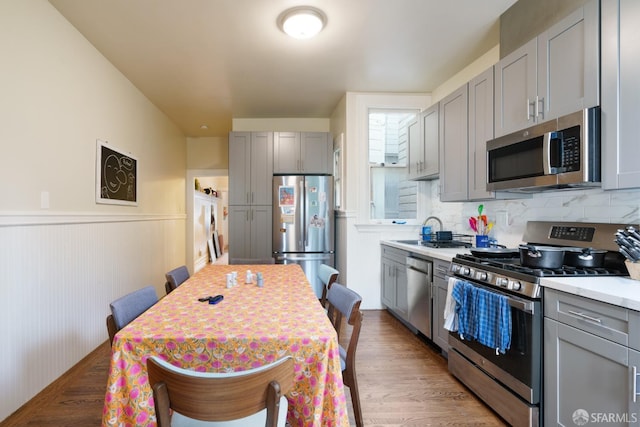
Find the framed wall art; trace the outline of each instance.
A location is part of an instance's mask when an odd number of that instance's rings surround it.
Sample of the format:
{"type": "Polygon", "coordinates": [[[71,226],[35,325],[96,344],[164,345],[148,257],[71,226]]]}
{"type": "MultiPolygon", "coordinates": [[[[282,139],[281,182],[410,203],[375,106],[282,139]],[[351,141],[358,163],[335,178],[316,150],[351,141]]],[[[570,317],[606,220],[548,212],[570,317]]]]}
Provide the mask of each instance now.
{"type": "Polygon", "coordinates": [[[137,189],[138,175],[138,160],[130,154],[126,154],[122,151],[117,149],[106,141],[97,140],[96,169],[96,203],[125,205],[134,206],[138,206],[138,193],[137,189]]]}

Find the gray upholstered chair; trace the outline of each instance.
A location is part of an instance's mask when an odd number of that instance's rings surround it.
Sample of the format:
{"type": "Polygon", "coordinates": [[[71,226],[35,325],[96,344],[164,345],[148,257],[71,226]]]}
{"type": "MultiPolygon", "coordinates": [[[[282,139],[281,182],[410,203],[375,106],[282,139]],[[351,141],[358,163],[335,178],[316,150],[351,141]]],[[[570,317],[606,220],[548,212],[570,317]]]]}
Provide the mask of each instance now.
{"type": "Polygon", "coordinates": [[[344,317],[347,324],[351,326],[351,332],[348,342],[347,350],[340,345],[340,358],[344,384],[349,387],[357,427],[363,426],[362,412],[360,403],[355,364],[355,357],[363,316],[360,310],[360,305],[362,300],[361,296],[354,291],[341,284],[335,282],[328,291],[327,296],[327,313],[337,332],[340,342],[345,341],[342,339],[342,321],[344,317]]]}
{"type": "Polygon", "coordinates": [[[275,264],[275,259],[271,257],[272,258],[231,258],[229,262],[229,264],[237,265],[240,264],[275,264]]]}
{"type": "Polygon", "coordinates": [[[159,300],[154,286],[147,286],[143,288],[130,293],[117,299],[110,304],[111,314],[107,316],[106,323],[110,341],[112,344],[115,335],[117,332],[152,306],[159,300]]]}
{"type": "Polygon", "coordinates": [[[327,291],[338,278],[339,276],[339,271],[330,266],[326,264],[321,264],[318,269],[318,279],[322,282],[323,288],[321,298],[321,303],[323,307],[326,307],[326,301],[327,291]]]}
{"type": "Polygon", "coordinates": [[[189,271],[186,266],[183,265],[174,269],[170,271],[165,274],[166,279],[165,288],[167,295],[190,277],[189,271]]]}
{"type": "Polygon", "coordinates": [[[288,401],[284,395],[292,389],[294,378],[294,366],[292,356],[287,356],[277,361],[258,368],[228,373],[204,373],[177,367],[155,356],[147,358],[148,380],[152,388],[158,427],[206,426],[245,427],[284,427],[286,423],[288,401]]]}

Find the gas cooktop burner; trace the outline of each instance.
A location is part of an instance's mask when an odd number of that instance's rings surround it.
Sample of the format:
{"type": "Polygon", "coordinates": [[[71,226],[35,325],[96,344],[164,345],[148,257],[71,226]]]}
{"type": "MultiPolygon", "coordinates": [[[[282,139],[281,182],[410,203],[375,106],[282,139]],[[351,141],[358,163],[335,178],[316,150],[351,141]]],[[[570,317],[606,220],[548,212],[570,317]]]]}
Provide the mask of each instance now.
{"type": "Polygon", "coordinates": [[[619,270],[612,268],[593,268],[565,266],[555,269],[533,268],[521,265],[519,258],[486,258],[478,257],[462,254],[458,254],[455,258],[466,260],[466,265],[476,265],[479,267],[486,266],[503,270],[505,275],[512,272],[538,277],[555,277],[562,276],[566,277],[577,276],[621,276],[625,274],[619,270]]]}

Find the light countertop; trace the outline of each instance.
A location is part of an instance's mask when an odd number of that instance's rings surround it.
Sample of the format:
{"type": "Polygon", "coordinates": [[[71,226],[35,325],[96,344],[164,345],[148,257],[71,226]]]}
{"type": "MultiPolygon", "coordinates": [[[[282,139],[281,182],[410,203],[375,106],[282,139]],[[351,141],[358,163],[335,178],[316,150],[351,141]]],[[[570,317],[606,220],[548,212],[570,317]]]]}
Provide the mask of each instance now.
{"type": "Polygon", "coordinates": [[[542,278],[540,284],[545,287],[554,289],[576,295],[635,310],[640,312],[640,281],[631,279],[627,277],[574,277],[572,278],[542,278]]]}
{"type": "Polygon", "coordinates": [[[446,261],[450,261],[454,258],[456,254],[463,253],[470,254],[469,249],[461,247],[457,248],[433,248],[425,246],[401,243],[389,240],[390,241],[381,241],[381,244],[408,251],[412,253],[446,261]]]}
{"type": "MultiPolygon", "coordinates": [[[[541,278],[541,286],[588,298],[633,310],[640,311],[640,281],[631,279],[627,277],[610,277],[565,277],[541,278]]],[[[380,243],[427,257],[448,261],[450,261],[459,253],[470,253],[468,248],[433,248],[417,245],[401,243],[394,241],[384,241],[380,243]]]]}

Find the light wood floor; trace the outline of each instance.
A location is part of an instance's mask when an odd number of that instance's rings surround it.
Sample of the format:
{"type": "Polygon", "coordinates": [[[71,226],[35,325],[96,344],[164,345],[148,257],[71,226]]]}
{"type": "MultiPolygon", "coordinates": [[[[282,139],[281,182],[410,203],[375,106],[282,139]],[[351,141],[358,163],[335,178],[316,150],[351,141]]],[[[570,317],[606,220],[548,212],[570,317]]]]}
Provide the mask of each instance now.
{"type": "MultiPolygon", "coordinates": [[[[465,426],[502,426],[506,424],[448,373],[446,361],[436,350],[411,333],[386,311],[364,311],[364,321],[357,353],[357,372],[365,425],[382,427],[465,426]]],[[[100,426],[109,360],[110,346],[105,342],[68,372],[8,418],[0,423],[0,427],[27,426],[72,426],[85,427],[100,426]]],[[[349,397],[350,424],[355,425],[349,397]]]]}

